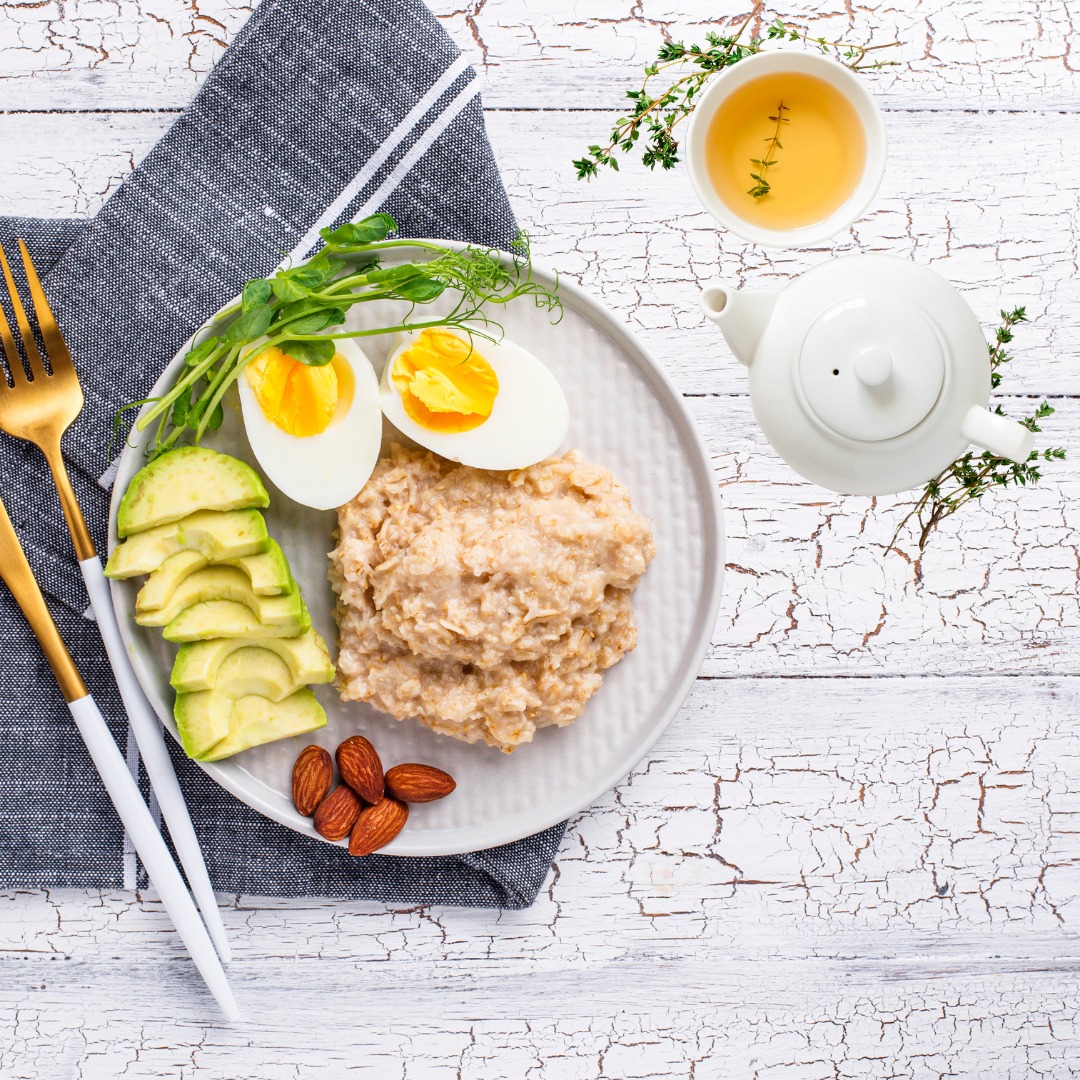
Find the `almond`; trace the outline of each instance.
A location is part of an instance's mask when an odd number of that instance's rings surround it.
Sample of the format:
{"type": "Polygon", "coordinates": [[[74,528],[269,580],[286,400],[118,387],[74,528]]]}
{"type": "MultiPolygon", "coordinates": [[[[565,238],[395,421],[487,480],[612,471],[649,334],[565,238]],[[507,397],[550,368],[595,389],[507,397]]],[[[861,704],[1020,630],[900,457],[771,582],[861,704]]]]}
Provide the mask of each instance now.
{"type": "Polygon", "coordinates": [[[392,797],[385,797],[375,804],[364,808],[356,820],[351,833],[349,845],[349,854],[356,856],[368,855],[390,843],[404,828],[409,814],[408,806],[392,797]]]}
{"type": "Polygon", "coordinates": [[[386,788],[394,797],[407,803],[426,803],[444,798],[456,788],[456,782],[448,773],[430,765],[415,763],[405,763],[393,767],[386,773],[385,780],[386,788]]]}
{"type": "Polygon", "coordinates": [[[367,804],[377,804],[384,794],[383,770],[380,758],[371,743],[364,736],[354,735],[339,745],[336,754],[337,763],[343,781],[367,804]]]}
{"type": "Polygon", "coordinates": [[[344,784],[334,789],[318,806],[314,815],[314,826],[317,832],[327,840],[338,841],[349,835],[362,809],[362,804],[352,789],[344,784]]]}
{"type": "Polygon", "coordinates": [[[295,763],[292,776],[292,798],[297,811],[304,816],[311,816],[330,790],[333,779],[333,763],[329,752],[317,745],[309,745],[300,754],[295,763]]]}

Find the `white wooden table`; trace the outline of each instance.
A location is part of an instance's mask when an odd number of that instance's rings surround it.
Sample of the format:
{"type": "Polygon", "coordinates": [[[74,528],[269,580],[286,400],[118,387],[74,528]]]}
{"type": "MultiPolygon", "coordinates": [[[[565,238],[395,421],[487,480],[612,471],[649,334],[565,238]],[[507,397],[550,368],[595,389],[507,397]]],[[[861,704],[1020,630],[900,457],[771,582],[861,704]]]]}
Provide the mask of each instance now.
{"type": "MultiPolygon", "coordinates": [[[[668,734],[628,780],[571,825],[552,877],[532,910],[501,913],[228,897],[226,916],[237,956],[231,975],[249,1020],[233,1030],[219,1025],[154,896],[85,892],[0,894],[0,1076],[6,1078],[418,1078],[841,1077],[1059,1077],[1080,1074],[1080,739],[1080,541],[1079,291],[1080,78],[1072,0],[895,0],[890,4],[790,2],[779,10],[823,32],[904,41],[905,69],[877,79],[892,144],[888,176],[873,210],[833,250],[885,251],[930,264],[962,288],[988,327],[1000,306],[1025,303],[1034,322],[1019,333],[1007,394],[1050,397],[1057,408],[1045,436],[1074,450],[1038,490],[993,497],[945,526],[920,561],[885,554],[901,500],[836,497],[801,480],[776,459],[753,422],[742,372],[696,310],[696,284],[718,271],[747,283],[777,283],[822,259],[823,251],[769,255],[720,235],[694,201],[685,176],[629,168],[587,186],[576,181],[568,161],[605,132],[662,33],[700,38],[715,14],[736,14],[740,5],[699,0],[439,0],[435,7],[485,79],[489,130],[519,215],[542,257],[601,296],[639,330],[687,395],[713,455],[730,537],[725,601],[701,679],[668,734]]],[[[230,0],[0,0],[0,213],[89,216],[182,109],[247,13],[230,0]]]]}

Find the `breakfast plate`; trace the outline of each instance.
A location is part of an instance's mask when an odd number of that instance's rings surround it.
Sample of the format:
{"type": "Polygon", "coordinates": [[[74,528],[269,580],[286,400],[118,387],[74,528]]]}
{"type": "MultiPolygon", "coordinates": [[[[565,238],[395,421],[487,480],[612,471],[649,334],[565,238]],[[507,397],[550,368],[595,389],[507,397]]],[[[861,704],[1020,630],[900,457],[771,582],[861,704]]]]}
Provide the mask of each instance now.
{"type": "MultiPolygon", "coordinates": [[[[266,744],[202,767],[237,798],[268,817],[319,840],[310,820],[296,812],[290,797],[292,766],[302,746],[314,742],[332,751],[346,737],[360,733],[372,741],[386,766],[409,761],[428,762],[452,774],[458,785],[451,798],[414,807],[407,827],[383,852],[403,856],[453,855],[511,842],[550,826],[584,809],[625,777],[656,741],[677,712],[700,668],[717,615],[724,561],[722,524],[710,461],[682,401],[658,363],[615,315],[575,286],[534,264],[533,277],[560,296],[564,313],[558,323],[524,296],[497,312],[506,337],[541,357],[562,385],[571,406],[568,446],[609,470],[628,488],[635,510],[652,520],[657,554],[632,596],[639,641],[635,650],[604,674],[603,684],[575,723],[565,728],[544,728],[512,754],[439,736],[411,720],[397,721],[364,703],[340,701],[332,685],[315,689],[329,717],[328,725],[310,735],[266,744]]],[[[335,512],[309,509],[289,500],[268,481],[271,500],[265,520],[288,558],[317,628],[335,653],[334,596],[327,577],[327,554],[334,547],[335,512]]],[[[134,623],[136,582],[112,581],[113,601],[137,676],[165,726],[176,737],[170,671],[175,650],[155,629],[134,623]]],[[[148,433],[133,434],[119,461],[110,517],[110,549],[117,544],[116,513],[119,499],[144,463],[148,433]]],[[[222,425],[203,444],[255,464],[233,392],[222,425]]],[[[364,338],[362,346],[379,374],[395,343],[390,335],[364,338]]],[[[151,395],[159,395],[177,378],[186,348],[165,369],[151,395]]],[[[374,325],[373,304],[349,312],[348,327],[374,325]]]]}

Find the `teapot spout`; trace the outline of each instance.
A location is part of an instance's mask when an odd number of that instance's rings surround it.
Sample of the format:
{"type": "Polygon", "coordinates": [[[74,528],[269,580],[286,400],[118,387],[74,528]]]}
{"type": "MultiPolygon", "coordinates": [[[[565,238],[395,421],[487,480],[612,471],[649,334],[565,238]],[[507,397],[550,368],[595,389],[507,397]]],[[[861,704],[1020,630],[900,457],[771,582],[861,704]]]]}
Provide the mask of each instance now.
{"type": "Polygon", "coordinates": [[[1034,433],[1019,423],[979,406],[972,406],[965,416],[961,433],[967,439],[998,457],[1021,463],[1028,459],[1034,444],[1034,433]]]}
{"type": "Polygon", "coordinates": [[[719,326],[736,359],[746,366],[750,366],[754,353],[779,297],[781,291],[774,289],[761,289],[742,291],[731,288],[718,280],[705,285],[700,298],[701,307],[706,316],[719,326]]]}

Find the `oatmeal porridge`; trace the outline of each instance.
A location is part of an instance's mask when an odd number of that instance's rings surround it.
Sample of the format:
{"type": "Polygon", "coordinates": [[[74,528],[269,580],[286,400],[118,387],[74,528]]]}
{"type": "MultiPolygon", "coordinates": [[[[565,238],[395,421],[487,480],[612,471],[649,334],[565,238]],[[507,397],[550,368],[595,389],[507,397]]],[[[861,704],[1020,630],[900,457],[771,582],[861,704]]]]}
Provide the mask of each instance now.
{"type": "Polygon", "coordinates": [[[575,452],[508,474],[468,468],[427,453],[396,448],[380,462],[359,496],[339,509],[339,544],[330,556],[330,578],[338,598],[336,613],[339,629],[338,683],[343,699],[365,701],[399,719],[414,718],[441,734],[511,750],[532,738],[538,728],[571,724],[602,683],[602,672],[622,658],[637,642],[630,595],[655,552],[650,521],[633,511],[627,491],[605,468],[586,462],[575,452]]]}

